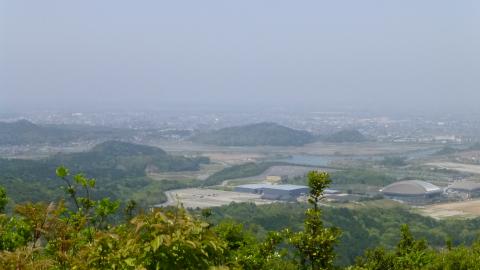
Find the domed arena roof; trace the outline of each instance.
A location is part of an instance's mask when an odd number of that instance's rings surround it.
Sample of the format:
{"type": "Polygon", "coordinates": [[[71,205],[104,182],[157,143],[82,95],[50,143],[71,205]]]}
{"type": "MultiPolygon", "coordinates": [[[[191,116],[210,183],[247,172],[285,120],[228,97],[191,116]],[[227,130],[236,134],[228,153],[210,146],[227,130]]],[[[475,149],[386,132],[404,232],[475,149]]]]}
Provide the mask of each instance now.
{"type": "Polygon", "coordinates": [[[418,180],[410,180],[406,181],[402,181],[390,184],[379,191],[383,193],[383,194],[392,195],[414,196],[415,195],[426,195],[430,194],[441,193],[442,189],[437,186],[427,182],[418,180]]]}

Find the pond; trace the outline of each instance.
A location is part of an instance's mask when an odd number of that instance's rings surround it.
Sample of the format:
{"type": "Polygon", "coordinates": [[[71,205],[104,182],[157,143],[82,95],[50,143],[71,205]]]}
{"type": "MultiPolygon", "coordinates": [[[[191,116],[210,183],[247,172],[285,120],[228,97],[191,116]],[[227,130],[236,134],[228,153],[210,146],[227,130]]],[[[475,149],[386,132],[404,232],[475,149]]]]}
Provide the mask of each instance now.
{"type": "MultiPolygon", "coordinates": [[[[352,156],[328,155],[324,156],[316,155],[307,155],[302,154],[298,155],[293,155],[286,157],[272,160],[272,161],[283,162],[300,165],[319,166],[328,166],[337,161],[360,160],[378,161],[383,159],[385,155],[358,155],[352,156]]],[[[435,148],[433,149],[425,149],[413,151],[405,153],[401,153],[389,155],[387,156],[400,156],[407,157],[409,160],[427,157],[435,153],[439,148],[435,148]]]]}

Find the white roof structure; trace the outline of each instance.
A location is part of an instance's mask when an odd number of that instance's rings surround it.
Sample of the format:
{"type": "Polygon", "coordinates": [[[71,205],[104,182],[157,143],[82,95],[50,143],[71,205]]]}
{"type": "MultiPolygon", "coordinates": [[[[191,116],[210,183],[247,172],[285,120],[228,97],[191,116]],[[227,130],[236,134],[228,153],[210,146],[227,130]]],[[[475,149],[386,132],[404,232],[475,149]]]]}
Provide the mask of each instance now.
{"type": "Polygon", "coordinates": [[[340,194],[341,192],[341,191],[333,189],[328,189],[328,188],[324,190],[324,193],[327,194],[340,194]]]}
{"type": "Polygon", "coordinates": [[[449,187],[448,185],[448,189],[456,190],[469,191],[476,191],[480,190],[480,183],[472,181],[465,180],[463,181],[457,181],[452,184],[449,187]]]}
{"type": "Polygon", "coordinates": [[[286,184],[282,185],[264,184],[244,184],[246,185],[242,185],[236,186],[240,188],[255,189],[267,189],[284,190],[288,191],[302,189],[308,188],[307,186],[297,185],[286,184]]]}
{"type": "Polygon", "coordinates": [[[236,186],[240,188],[253,189],[260,189],[267,188],[273,185],[269,184],[244,184],[246,185],[242,185],[236,186]]]}
{"type": "Polygon", "coordinates": [[[283,185],[270,185],[265,187],[265,188],[279,190],[291,191],[293,190],[304,189],[308,188],[307,186],[297,185],[285,184],[283,185]]]}
{"type": "Polygon", "coordinates": [[[442,193],[442,189],[437,186],[427,182],[419,180],[409,180],[405,181],[401,181],[393,183],[387,186],[379,191],[387,195],[408,196],[424,195],[442,193]]]}

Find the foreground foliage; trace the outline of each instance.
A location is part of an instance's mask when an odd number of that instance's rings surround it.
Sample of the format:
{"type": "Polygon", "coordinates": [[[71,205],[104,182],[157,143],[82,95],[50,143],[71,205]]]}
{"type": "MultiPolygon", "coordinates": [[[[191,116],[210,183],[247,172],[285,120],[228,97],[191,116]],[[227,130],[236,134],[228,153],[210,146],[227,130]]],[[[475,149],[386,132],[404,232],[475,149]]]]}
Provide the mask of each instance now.
{"type": "MultiPolygon", "coordinates": [[[[127,203],[124,211],[124,221],[111,219],[118,211],[120,203],[107,198],[99,200],[93,199],[92,193],[97,181],[81,174],[73,175],[64,167],[60,167],[55,172],[63,183],[68,202],[61,200],[56,203],[29,203],[17,205],[13,216],[0,215],[0,269],[207,269],[215,266],[224,269],[295,269],[297,265],[313,269],[333,268],[333,245],[337,236],[333,229],[324,228],[320,218],[320,210],[318,202],[329,180],[328,175],[314,172],[310,173],[312,192],[310,201],[313,208],[307,211],[307,218],[304,232],[277,231],[269,233],[261,242],[251,233],[245,230],[242,225],[226,221],[214,226],[209,221],[210,211],[205,211],[200,215],[191,214],[181,207],[166,209],[156,209],[142,213],[135,213],[135,202],[127,203]]],[[[0,192],[0,210],[3,210],[7,198],[2,188],[0,192]]]]}

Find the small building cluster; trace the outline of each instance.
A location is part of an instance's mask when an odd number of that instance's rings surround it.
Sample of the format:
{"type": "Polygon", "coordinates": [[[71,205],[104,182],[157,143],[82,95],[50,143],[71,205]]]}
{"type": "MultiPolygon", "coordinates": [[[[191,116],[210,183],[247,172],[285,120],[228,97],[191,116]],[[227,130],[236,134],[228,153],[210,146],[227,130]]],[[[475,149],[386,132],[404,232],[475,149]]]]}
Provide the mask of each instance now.
{"type": "Polygon", "coordinates": [[[387,186],[379,191],[387,198],[413,204],[422,204],[429,203],[435,201],[439,199],[443,193],[443,190],[439,187],[433,184],[424,181],[416,180],[409,180],[405,181],[401,181],[393,183],[387,186]]]}
{"type": "Polygon", "coordinates": [[[276,200],[295,200],[299,197],[308,193],[310,189],[306,186],[285,184],[286,185],[261,184],[247,184],[245,185],[241,185],[234,188],[234,191],[239,192],[244,192],[257,194],[261,194],[263,199],[276,200]]]}

